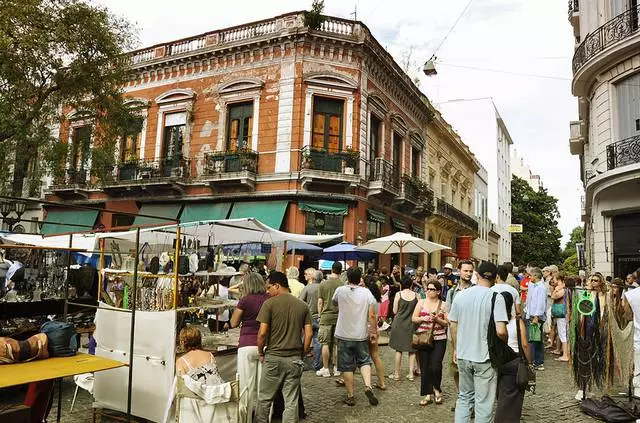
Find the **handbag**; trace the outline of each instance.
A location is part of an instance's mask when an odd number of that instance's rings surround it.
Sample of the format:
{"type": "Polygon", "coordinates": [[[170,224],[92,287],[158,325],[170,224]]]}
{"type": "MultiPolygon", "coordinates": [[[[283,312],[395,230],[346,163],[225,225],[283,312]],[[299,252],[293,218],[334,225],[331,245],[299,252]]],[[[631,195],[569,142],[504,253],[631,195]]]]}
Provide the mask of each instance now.
{"type": "Polygon", "coordinates": [[[542,340],[541,326],[538,322],[538,324],[533,324],[532,322],[529,327],[529,331],[528,340],[531,342],[541,342],[542,340]]]}
{"type": "MultiPolygon", "coordinates": [[[[497,335],[494,317],[495,300],[498,294],[497,292],[494,292],[492,296],[490,317],[488,326],[487,339],[490,361],[493,367],[499,370],[505,364],[515,359],[517,355],[509,345],[501,338],[497,335]]],[[[505,293],[506,295],[510,295],[509,293],[505,293]]]]}
{"type": "Polygon", "coordinates": [[[521,340],[520,317],[516,317],[516,329],[518,341],[519,353],[519,359],[516,376],[516,385],[522,390],[527,390],[535,394],[536,380],[536,374],[530,363],[528,363],[527,359],[523,352],[524,351],[521,340]]]}
{"type": "Polygon", "coordinates": [[[566,316],[566,306],[564,302],[560,303],[554,303],[552,306],[551,310],[551,314],[553,318],[565,318],[566,316]]]}
{"type": "MultiPolygon", "coordinates": [[[[422,349],[427,348],[433,346],[434,341],[434,337],[433,332],[435,321],[428,330],[421,331],[417,330],[413,333],[412,338],[412,347],[415,349],[422,349]]],[[[439,300],[438,305],[436,310],[439,310],[441,305],[441,300],[439,300]]]]}

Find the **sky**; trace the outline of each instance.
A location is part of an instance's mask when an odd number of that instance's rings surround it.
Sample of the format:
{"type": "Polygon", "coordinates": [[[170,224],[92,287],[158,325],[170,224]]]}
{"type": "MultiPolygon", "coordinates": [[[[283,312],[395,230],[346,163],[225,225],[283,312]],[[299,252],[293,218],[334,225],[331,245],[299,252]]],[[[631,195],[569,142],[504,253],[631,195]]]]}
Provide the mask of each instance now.
{"type": "MultiPolygon", "coordinates": [[[[395,0],[391,2],[378,0],[325,0],[325,14],[351,19],[355,10],[357,19],[365,23],[374,36],[412,76],[419,78],[419,87],[436,106],[447,101],[492,97],[513,139],[516,151],[540,178],[550,194],[559,199],[559,224],[565,243],[572,228],[580,225],[580,198],[583,192],[579,176],[579,159],[569,153],[569,122],[577,119],[577,102],[570,92],[573,43],[571,27],[567,18],[567,2],[555,0],[470,0],[395,0]],[[437,76],[427,77],[421,72],[422,64],[436,52],[437,76]],[[460,17],[457,26],[450,32],[454,22],[460,17]]],[[[124,17],[137,26],[141,48],[155,44],[266,18],[293,11],[309,9],[312,1],[280,0],[276,2],[245,0],[241,3],[199,0],[168,1],[164,0],[95,0],[116,14],[124,17]]]]}

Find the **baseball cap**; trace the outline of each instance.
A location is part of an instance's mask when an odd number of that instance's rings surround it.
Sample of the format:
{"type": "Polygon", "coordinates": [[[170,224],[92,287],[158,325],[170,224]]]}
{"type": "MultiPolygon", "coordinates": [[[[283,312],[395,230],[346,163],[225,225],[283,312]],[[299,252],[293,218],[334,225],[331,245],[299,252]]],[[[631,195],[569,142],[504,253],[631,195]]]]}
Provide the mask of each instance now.
{"type": "Polygon", "coordinates": [[[453,267],[451,263],[446,263],[444,266],[445,269],[449,269],[453,270],[453,267]]]}
{"type": "Polygon", "coordinates": [[[495,280],[497,273],[497,267],[494,263],[487,261],[483,261],[480,265],[477,270],[478,274],[484,279],[495,280]]]}

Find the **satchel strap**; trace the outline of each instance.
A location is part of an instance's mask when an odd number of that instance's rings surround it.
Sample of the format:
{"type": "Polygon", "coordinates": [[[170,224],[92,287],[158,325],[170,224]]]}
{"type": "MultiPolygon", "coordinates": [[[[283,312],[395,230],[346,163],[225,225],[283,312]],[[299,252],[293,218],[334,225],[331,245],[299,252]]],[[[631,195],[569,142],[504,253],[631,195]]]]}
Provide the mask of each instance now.
{"type": "Polygon", "coordinates": [[[529,364],[525,354],[524,355],[524,351],[521,340],[521,335],[520,322],[523,318],[520,316],[516,316],[516,323],[517,339],[519,351],[519,353],[518,353],[523,361],[527,364],[529,364]]]}

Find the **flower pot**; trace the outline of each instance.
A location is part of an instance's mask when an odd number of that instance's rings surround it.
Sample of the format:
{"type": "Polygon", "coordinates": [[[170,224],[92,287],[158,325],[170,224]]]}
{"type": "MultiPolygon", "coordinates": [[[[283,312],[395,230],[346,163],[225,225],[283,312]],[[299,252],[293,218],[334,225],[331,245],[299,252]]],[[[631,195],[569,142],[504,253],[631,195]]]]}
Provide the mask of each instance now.
{"type": "Polygon", "coordinates": [[[349,175],[353,175],[354,173],[354,168],[352,167],[345,167],[344,169],[344,173],[349,175]]]}

